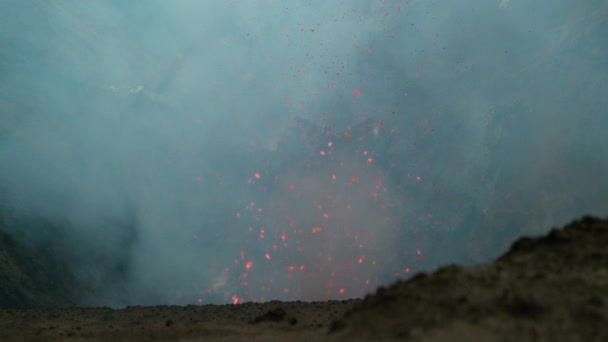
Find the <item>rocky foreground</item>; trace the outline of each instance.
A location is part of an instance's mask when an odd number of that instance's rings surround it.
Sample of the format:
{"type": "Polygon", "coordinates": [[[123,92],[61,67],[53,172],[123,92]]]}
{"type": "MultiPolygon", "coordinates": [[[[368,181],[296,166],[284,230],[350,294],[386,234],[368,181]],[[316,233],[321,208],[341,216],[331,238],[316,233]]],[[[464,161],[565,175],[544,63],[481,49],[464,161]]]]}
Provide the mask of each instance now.
{"type": "Polygon", "coordinates": [[[318,302],[277,302],[230,305],[130,307],[120,310],[105,308],[21,309],[0,309],[0,340],[112,340],[133,341],[146,340],[297,341],[407,340],[418,341],[608,341],[608,220],[586,217],[563,228],[553,230],[541,238],[522,238],[516,241],[508,252],[491,264],[467,268],[447,266],[432,274],[420,274],[409,280],[384,288],[362,300],[318,302]]]}

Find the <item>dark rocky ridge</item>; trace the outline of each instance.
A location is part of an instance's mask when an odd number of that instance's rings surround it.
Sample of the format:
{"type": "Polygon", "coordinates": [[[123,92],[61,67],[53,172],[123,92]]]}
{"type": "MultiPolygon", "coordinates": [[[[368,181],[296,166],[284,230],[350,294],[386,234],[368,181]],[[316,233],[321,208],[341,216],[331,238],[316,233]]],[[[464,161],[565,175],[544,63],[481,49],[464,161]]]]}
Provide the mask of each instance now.
{"type": "Polygon", "coordinates": [[[68,267],[55,255],[51,249],[43,249],[40,245],[12,236],[0,230],[0,308],[32,308],[72,306],[76,303],[72,298],[75,293],[76,282],[69,271],[68,267]]]}
{"type": "Polygon", "coordinates": [[[476,336],[476,340],[498,340],[508,336],[507,340],[567,340],[598,341],[608,339],[608,239],[608,221],[587,216],[560,229],[554,229],[546,235],[538,238],[523,237],[517,240],[508,252],[491,264],[468,268],[461,268],[454,265],[445,267],[430,275],[420,274],[406,282],[400,282],[387,288],[381,288],[344,317],[332,324],[332,333],[336,336],[366,336],[387,339],[408,337],[413,338],[448,340],[450,336],[455,340],[476,336]]]}

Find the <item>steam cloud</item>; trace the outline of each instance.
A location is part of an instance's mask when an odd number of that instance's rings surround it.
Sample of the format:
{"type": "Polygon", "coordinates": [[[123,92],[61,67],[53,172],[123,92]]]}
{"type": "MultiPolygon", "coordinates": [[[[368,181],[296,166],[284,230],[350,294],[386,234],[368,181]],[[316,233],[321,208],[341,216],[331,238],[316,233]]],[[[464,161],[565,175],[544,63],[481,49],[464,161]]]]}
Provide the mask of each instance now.
{"type": "Polygon", "coordinates": [[[86,286],[99,288],[95,295],[83,295],[81,305],[224,303],[255,300],[320,300],[359,297],[380,285],[453,262],[469,264],[492,260],[519,234],[538,234],[582,214],[608,215],[608,158],[608,48],[605,1],[415,1],[78,1],[28,2],[4,1],[0,15],[0,184],[2,205],[19,217],[35,218],[53,225],[53,230],[20,225],[10,233],[51,245],[59,235],[75,261],[69,267],[86,286]]]}

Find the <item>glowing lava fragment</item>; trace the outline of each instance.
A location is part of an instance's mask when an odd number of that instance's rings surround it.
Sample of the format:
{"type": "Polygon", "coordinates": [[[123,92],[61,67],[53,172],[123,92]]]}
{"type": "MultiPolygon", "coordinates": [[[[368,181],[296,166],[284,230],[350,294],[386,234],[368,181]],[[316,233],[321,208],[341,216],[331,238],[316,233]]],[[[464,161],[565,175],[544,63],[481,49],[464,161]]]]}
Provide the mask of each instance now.
{"type": "Polygon", "coordinates": [[[200,183],[204,182],[202,181],[204,180],[200,177],[197,177],[196,180],[200,183]]]}
{"type": "Polygon", "coordinates": [[[367,160],[367,164],[370,165],[374,164],[373,163],[373,158],[368,158],[367,160]]]}
{"type": "Polygon", "coordinates": [[[321,231],[321,228],[319,227],[314,227],[313,226],[312,231],[313,234],[321,231]]]}
{"type": "Polygon", "coordinates": [[[417,78],[418,77],[420,76],[420,72],[417,71],[415,74],[417,78]]]}
{"type": "Polygon", "coordinates": [[[255,175],[254,175],[256,179],[260,179],[261,177],[260,173],[255,173],[255,175]]]}
{"type": "Polygon", "coordinates": [[[359,178],[358,180],[358,177],[352,177],[351,180],[353,183],[358,182],[359,178]]]}
{"type": "Polygon", "coordinates": [[[293,190],[294,189],[294,185],[292,184],[290,184],[289,187],[290,190],[293,190]]]}
{"type": "Polygon", "coordinates": [[[340,294],[344,294],[345,291],[344,288],[341,288],[339,291],[340,294]]]}
{"type": "Polygon", "coordinates": [[[249,270],[250,270],[253,263],[252,261],[248,261],[245,266],[246,266],[246,269],[249,270]]]}
{"type": "Polygon", "coordinates": [[[361,96],[361,92],[357,90],[353,89],[352,92],[354,95],[358,97],[361,96]]]}
{"type": "Polygon", "coordinates": [[[271,260],[271,258],[269,254],[267,253],[266,252],[265,256],[267,260],[271,260]]]}
{"type": "Polygon", "coordinates": [[[336,175],[334,174],[332,174],[332,180],[336,180],[336,175]]]}
{"type": "Polygon", "coordinates": [[[320,153],[321,156],[325,156],[325,151],[321,150],[320,153]]]}
{"type": "Polygon", "coordinates": [[[330,140],[330,143],[329,141],[327,145],[330,149],[333,145],[333,144],[330,140]]]}

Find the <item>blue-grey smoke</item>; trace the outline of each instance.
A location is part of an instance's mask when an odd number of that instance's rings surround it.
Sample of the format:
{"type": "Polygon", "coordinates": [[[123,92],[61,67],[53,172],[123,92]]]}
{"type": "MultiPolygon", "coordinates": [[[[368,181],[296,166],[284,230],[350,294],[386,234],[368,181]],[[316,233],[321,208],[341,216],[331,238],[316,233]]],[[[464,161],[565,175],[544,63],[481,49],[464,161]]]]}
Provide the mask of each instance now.
{"type": "Polygon", "coordinates": [[[520,234],[540,234],[583,214],[608,215],[608,27],[608,2],[603,0],[530,1],[514,0],[193,1],[34,1],[4,0],[0,6],[0,193],[3,208],[20,217],[34,217],[53,223],[53,234],[34,225],[12,225],[12,233],[49,244],[59,234],[77,261],[69,267],[85,285],[99,290],[81,300],[82,305],[219,303],[279,299],[319,300],[358,297],[380,285],[449,263],[471,264],[493,260],[520,234]]]}

